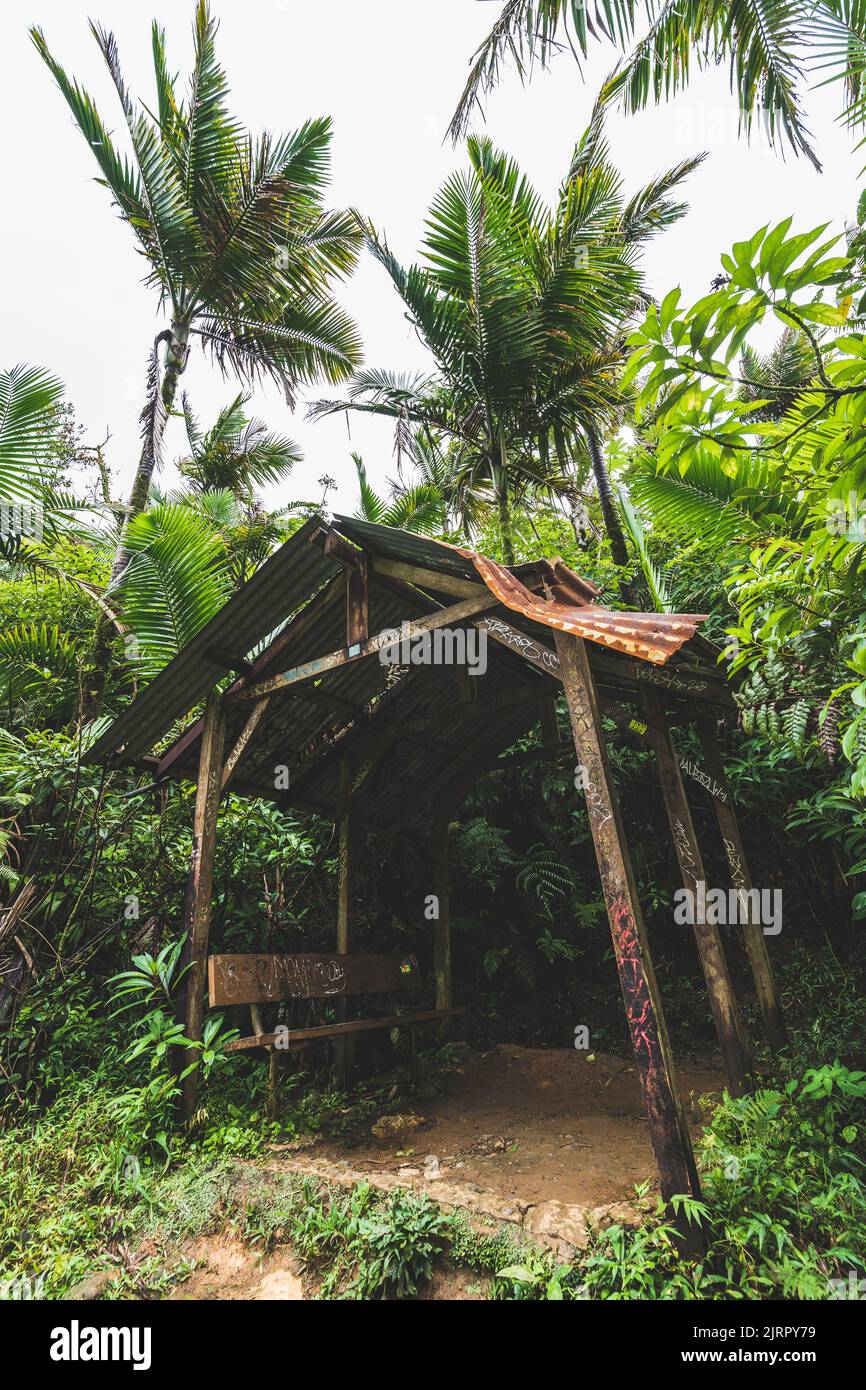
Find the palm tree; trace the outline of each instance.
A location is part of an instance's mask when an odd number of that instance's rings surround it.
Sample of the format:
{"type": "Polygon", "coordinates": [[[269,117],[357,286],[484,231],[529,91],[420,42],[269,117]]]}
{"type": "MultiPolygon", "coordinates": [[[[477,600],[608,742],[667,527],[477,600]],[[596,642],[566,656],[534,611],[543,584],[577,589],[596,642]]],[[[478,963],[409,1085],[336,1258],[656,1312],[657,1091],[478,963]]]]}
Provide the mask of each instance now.
{"type": "Polygon", "coordinates": [[[625,356],[625,321],[645,300],[635,262],[639,245],[685,212],[670,194],[699,161],[685,160],[626,202],[618,175],[609,158],[599,110],[576,147],[554,209],[547,209],[515,163],[484,139],[468,139],[469,171],[448,178],[428,213],[424,263],[405,270],[373,228],[368,228],[368,245],[389,275],[436,367],[432,373],[412,376],[374,369],[356,373],[345,399],[316,402],[309,410],[313,417],[348,409],[387,415],[397,420],[398,440],[410,429],[448,440],[453,495],[479,498],[486,489],[498,515],[502,557],[513,563],[512,505],[525,492],[561,482],[573,489],[576,467],[593,471],[616,562],[625,565],[629,557],[599,440],[623,408],[617,380],[625,356]]]}
{"type": "Polygon", "coordinates": [[[251,386],[264,377],[278,382],[290,403],[298,386],[321,376],[335,383],[348,375],[360,360],[359,338],[352,322],[330,297],[330,282],[354,268],[359,238],[356,220],[346,212],[325,212],[321,198],[328,174],[331,125],[327,118],[312,119],[291,135],[252,137],[227,110],[228,82],[215,56],[216,25],[206,0],[199,0],[195,12],[193,65],[187,100],[179,98],[167,61],[164,32],[154,21],[152,43],[156,90],[155,108],[136,103],[125,86],[114,35],[93,22],[90,26],[115,86],[128,135],[130,154],[121,153],[88,93],[55,60],[39,27],[31,30],[34,43],[52,73],[94,155],[117,210],[130,227],[149,266],[145,282],[158,292],[160,310],[167,309],[169,322],[157,335],[148,359],[147,398],[141,415],[142,447],[111,577],[115,580],[126,562],[128,522],[146,507],[152,474],[160,461],[163,435],[194,335],[220,365],[251,386]]]}
{"type": "Polygon", "coordinates": [[[351,456],[357,472],[360,496],[355,515],[360,519],[381,525],[390,526],[417,533],[438,534],[445,528],[445,508],[443,496],[435,482],[425,479],[409,485],[399,483],[391,485],[390,495],[385,497],[376,493],[368,481],[364,461],[358,454],[353,452],[351,456]]]}
{"type": "Polygon", "coordinates": [[[288,438],[272,434],[261,420],[247,418],[244,411],[250,397],[242,392],[222,409],[210,431],[202,429],[184,392],[182,402],[189,454],[177,462],[178,469],[194,490],[201,492],[224,489],[246,503],[252,500],[255,487],[283,479],[302,458],[301,450],[288,438]]]}
{"type": "Polygon", "coordinates": [[[587,56],[591,41],[608,40],[631,52],[606,85],[605,99],[617,98],[628,112],[638,111],[688,86],[691,63],[700,69],[728,62],[731,91],[736,95],[747,134],[756,115],[763,119],[773,144],[785,139],[797,154],[804,154],[820,169],[802,113],[802,91],[808,75],[845,83],[843,117],[852,128],[866,123],[866,7],[861,0],[505,0],[500,16],[473,57],[470,74],[450,128],[455,139],[465,132],[482,95],[495,87],[505,63],[510,59],[524,78],[536,61],[543,67],[564,48],[568,47],[579,64],[587,56]],[[635,41],[642,22],[646,25],[643,36],[635,41]]]}
{"type": "Polygon", "coordinates": [[[768,354],[762,355],[749,345],[744,345],[740,361],[740,374],[746,384],[740,385],[739,399],[758,402],[751,418],[755,420],[779,420],[792,409],[798,397],[815,381],[815,356],[812,344],[804,333],[792,327],[787,327],[768,354]],[[768,393],[766,389],[768,383],[772,390],[768,393]]]}

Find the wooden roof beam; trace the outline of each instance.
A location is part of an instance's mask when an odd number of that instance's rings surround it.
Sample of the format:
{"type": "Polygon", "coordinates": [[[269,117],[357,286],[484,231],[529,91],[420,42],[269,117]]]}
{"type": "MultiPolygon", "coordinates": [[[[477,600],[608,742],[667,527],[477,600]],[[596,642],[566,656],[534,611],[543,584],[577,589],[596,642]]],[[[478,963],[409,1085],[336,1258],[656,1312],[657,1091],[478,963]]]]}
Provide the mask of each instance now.
{"type": "MultiPolygon", "coordinates": [[[[395,629],[391,628],[363,641],[300,665],[267,680],[229,692],[227,697],[236,700],[257,699],[266,694],[280,694],[289,687],[302,681],[315,680],[332,671],[343,667],[355,661],[369,658],[392,644],[395,629]]],[[[480,596],[468,598],[409,623],[399,636],[411,642],[417,637],[452,624],[462,624],[468,619],[483,611],[499,606],[500,601],[485,588],[480,596]]]]}

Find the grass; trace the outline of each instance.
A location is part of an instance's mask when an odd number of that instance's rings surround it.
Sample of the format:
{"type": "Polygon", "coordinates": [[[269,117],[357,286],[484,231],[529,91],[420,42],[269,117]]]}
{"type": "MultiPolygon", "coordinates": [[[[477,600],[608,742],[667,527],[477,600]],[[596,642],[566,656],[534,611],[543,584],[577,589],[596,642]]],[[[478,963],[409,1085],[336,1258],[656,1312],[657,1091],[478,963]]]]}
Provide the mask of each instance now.
{"type": "Polygon", "coordinates": [[[793,1026],[790,1050],[758,1094],[735,1100],[726,1096],[707,1117],[699,1155],[705,1200],[690,1211],[706,1232],[708,1254],[701,1260],[685,1259],[662,1211],[636,1231],[613,1226],[572,1263],[561,1263],[507,1229],[483,1229],[410,1193],[383,1194],[363,1184],[347,1192],[310,1179],[266,1171],[258,1164],[269,1143],[307,1132],[325,1133],[348,1145],[369,1127],[372,1116],[407,1103],[389,1081],[359,1090],[354,1096],[295,1083],[284,1092],[285,1112],[278,1121],[266,1121],[239,1073],[218,1075],[196,1128],[188,1135],[171,1130],[161,1091],[149,1075],[136,1087],[112,1050],[88,1034],[89,1074],[69,1064],[54,1068],[37,1104],[17,1111],[0,1139],[0,1284],[9,1292],[41,1279],[43,1297],[62,1299],[79,1280],[99,1269],[113,1272],[110,1298],[162,1297],[191,1271],[183,1246],[197,1235],[227,1231],[265,1252],[286,1245],[320,1296],[346,1299],[413,1298],[437,1268],[468,1270],[488,1297],[516,1299],[823,1298],[833,1296],[832,1280],[866,1272],[866,1076],[855,1064],[863,1055],[864,1025],[849,974],[833,957],[812,955],[807,975],[795,959],[804,1023],[793,1026]],[[841,1042],[845,1061],[834,1055],[841,1042]]]}

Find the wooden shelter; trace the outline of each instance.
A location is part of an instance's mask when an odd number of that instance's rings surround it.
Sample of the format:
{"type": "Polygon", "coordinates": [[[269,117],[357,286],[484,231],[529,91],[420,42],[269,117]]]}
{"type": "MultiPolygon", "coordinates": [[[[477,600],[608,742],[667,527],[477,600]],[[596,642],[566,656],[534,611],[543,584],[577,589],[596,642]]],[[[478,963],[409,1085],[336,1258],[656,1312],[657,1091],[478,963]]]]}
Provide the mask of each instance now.
{"type": "MultiPolygon", "coordinates": [[[[715,648],[698,634],[702,616],[620,612],[600,605],[596,588],[558,561],[541,560],[506,568],[482,556],[434,540],[348,518],[311,517],[117,718],[88,753],[88,761],[149,768],[155,783],[181,777],[198,783],[186,912],[188,973],[184,1006],[187,1037],[198,1040],[202,1030],[218,805],[225,790],[332,819],[339,830],[335,957],[213,958],[210,969],[211,1001],[279,999],[302,987],[325,996],[333,969],[359,993],[394,973],[393,959],[353,957],[354,884],[361,831],[399,835],[420,814],[430,847],[431,887],[440,905],[434,931],[435,1009],[414,1019],[445,1017],[453,1008],[448,900],[448,825],[474,782],[536,724],[542,732],[537,747],[510,756],[525,760],[574,756],[557,723],[556,698],[564,691],[603,890],[634,1056],[664,1197],[700,1190],[601,720],[608,715],[655,750],[671,833],[685,886],[694,889],[706,879],[671,726],[690,722],[699,728],[705,761],[697,774],[711,790],[734,889],[750,890],[746,858],[714,733],[718,716],[734,704],[717,671],[715,648]],[[383,664],[382,652],[401,637],[403,656],[423,634],[473,630],[483,635],[488,669],[474,677],[460,664],[383,664]],[[203,699],[206,711],[155,758],[150,751],[203,699]]],[[[717,926],[697,920],[694,930],[729,1086],[737,1094],[749,1087],[749,1052],[717,926]]],[[[784,1038],[764,936],[757,919],[743,933],[766,1032],[773,1047],[784,1038]]],[[[343,992],[332,1027],[310,1031],[334,1036],[343,1065],[352,1030],[371,1025],[347,1018],[343,992]]],[[[196,1106],[196,1070],[184,1080],[186,1113],[196,1106]]],[[[274,1043],[258,1030],[237,1046],[274,1043]]]]}

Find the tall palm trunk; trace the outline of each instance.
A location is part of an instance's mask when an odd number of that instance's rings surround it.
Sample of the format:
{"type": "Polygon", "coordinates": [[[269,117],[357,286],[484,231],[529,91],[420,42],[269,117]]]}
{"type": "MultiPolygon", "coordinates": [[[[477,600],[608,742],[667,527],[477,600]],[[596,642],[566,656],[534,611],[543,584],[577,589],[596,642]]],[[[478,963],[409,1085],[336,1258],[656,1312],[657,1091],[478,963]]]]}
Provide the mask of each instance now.
{"type": "Polygon", "coordinates": [[[125,548],[125,537],[130,522],[146,508],[153,474],[160,458],[165,426],[176,396],[179,379],[186,365],[190,327],[189,322],[174,320],[170,329],[162,332],[155,339],[149,362],[147,400],[141,415],[143,443],[138,465],[134,477],[111,571],[111,583],[115,582],[124,569],[128,559],[128,553],[125,548]],[[159,347],[162,342],[168,343],[160,382],[159,347]]]}
{"type": "MultiPolygon", "coordinates": [[[[610,544],[612,558],[617,565],[624,568],[630,565],[630,556],[625,534],[619,514],[610,479],[598,438],[593,429],[587,428],[585,432],[588,450],[598,493],[603,520],[610,544]]],[[[622,600],[632,606],[636,606],[636,593],[631,581],[620,575],[618,586],[622,600]]]]}
{"type": "Polygon", "coordinates": [[[498,444],[498,455],[494,452],[491,456],[491,470],[497,501],[497,510],[501,552],[503,562],[507,565],[514,565],[515,559],[512,518],[509,504],[508,489],[508,469],[504,434],[500,432],[498,444]]]}
{"type": "MultiPolygon", "coordinates": [[[[141,413],[142,433],[142,449],[130,492],[111,569],[109,584],[114,585],[126,567],[129,557],[125,541],[130,522],[146,508],[153,474],[160,458],[166,423],[175,399],[180,376],[186,365],[190,327],[189,321],[173,320],[170,330],[165,330],[155,337],[149,360],[146,403],[141,413]],[[159,352],[162,342],[167,344],[164,366],[160,371],[159,352]]],[[[103,615],[96,626],[91,651],[91,669],[82,689],[81,714],[83,721],[95,718],[100,712],[106,679],[115,663],[112,645],[115,633],[111,622],[103,615]]]]}

